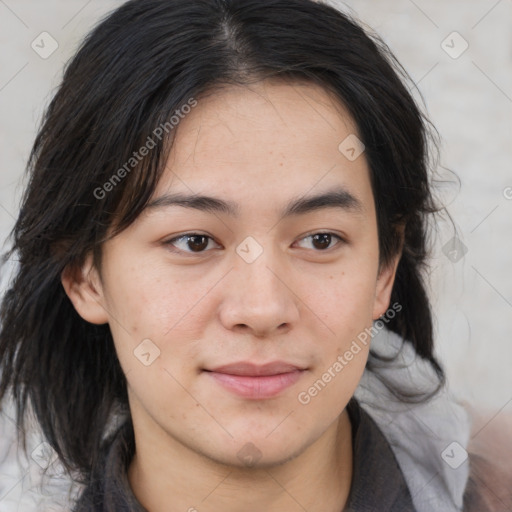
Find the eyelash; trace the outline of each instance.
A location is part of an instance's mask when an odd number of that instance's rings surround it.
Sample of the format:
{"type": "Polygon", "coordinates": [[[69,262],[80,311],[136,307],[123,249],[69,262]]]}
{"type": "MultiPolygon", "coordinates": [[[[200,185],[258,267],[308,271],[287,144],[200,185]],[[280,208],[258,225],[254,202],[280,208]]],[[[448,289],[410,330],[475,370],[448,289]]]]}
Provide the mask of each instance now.
{"type": "MultiPolygon", "coordinates": [[[[181,240],[187,240],[193,237],[203,237],[208,239],[207,248],[210,241],[214,241],[215,240],[211,237],[202,233],[191,232],[180,235],[164,242],[164,245],[168,246],[171,251],[177,253],[194,254],[198,255],[207,252],[206,250],[196,251],[191,251],[175,248],[174,244],[181,240]]],[[[318,231],[320,232],[315,232],[298,239],[301,241],[311,238],[317,235],[327,235],[338,241],[335,245],[331,245],[326,249],[322,249],[314,251],[319,253],[328,251],[341,244],[347,244],[346,240],[336,233],[325,231],[318,231]]]]}

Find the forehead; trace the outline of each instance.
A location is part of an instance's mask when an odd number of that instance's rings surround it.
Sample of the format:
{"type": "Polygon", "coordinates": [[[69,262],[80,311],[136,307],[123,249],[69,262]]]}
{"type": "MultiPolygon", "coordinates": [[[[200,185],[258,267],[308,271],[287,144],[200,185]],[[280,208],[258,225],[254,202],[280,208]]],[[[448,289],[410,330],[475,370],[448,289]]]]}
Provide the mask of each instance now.
{"type": "Polygon", "coordinates": [[[359,136],[357,128],[345,107],[320,85],[302,82],[265,81],[247,86],[234,86],[219,88],[198,99],[198,105],[180,121],[164,174],[154,194],[154,198],[170,191],[197,194],[213,193],[237,198],[246,204],[252,204],[258,199],[283,203],[290,198],[306,194],[310,191],[320,192],[324,189],[342,186],[359,196],[363,203],[371,199],[370,179],[364,153],[355,159],[349,159],[343,151],[345,141],[359,136]]]}

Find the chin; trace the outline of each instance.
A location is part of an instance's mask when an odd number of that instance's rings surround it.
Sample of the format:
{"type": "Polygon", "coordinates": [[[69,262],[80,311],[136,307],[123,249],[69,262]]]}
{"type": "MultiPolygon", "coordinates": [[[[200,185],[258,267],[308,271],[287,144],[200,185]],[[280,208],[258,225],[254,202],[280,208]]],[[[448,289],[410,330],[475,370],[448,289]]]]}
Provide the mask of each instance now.
{"type": "Polygon", "coordinates": [[[268,446],[259,446],[249,441],[237,448],[236,452],[224,452],[212,454],[204,454],[211,460],[216,463],[240,470],[252,471],[267,470],[283,465],[297,457],[306,448],[293,450],[281,450],[277,452],[268,446]]]}
{"type": "Polygon", "coordinates": [[[239,469],[256,470],[268,469],[282,465],[294,459],[307,449],[310,443],[306,440],[293,437],[284,430],[280,435],[274,434],[269,435],[268,427],[256,435],[253,430],[244,429],[243,434],[237,435],[227,443],[221,442],[212,448],[211,438],[201,451],[201,454],[216,463],[239,469]]]}

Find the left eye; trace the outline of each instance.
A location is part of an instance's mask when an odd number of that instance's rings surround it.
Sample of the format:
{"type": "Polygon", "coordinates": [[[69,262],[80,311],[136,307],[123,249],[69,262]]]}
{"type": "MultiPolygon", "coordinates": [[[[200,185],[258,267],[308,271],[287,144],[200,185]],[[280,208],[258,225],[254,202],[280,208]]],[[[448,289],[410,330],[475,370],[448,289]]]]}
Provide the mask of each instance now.
{"type": "Polygon", "coordinates": [[[214,243],[218,249],[220,246],[214,242],[212,238],[206,235],[193,233],[189,233],[184,235],[181,235],[165,242],[165,244],[176,248],[180,251],[197,253],[204,252],[207,248],[211,248],[211,243],[214,243]]]}
{"type": "Polygon", "coordinates": [[[315,249],[320,251],[328,249],[341,242],[344,240],[339,236],[332,233],[314,233],[316,234],[309,235],[301,239],[298,243],[304,242],[303,248],[311,249],[315,249]]]}

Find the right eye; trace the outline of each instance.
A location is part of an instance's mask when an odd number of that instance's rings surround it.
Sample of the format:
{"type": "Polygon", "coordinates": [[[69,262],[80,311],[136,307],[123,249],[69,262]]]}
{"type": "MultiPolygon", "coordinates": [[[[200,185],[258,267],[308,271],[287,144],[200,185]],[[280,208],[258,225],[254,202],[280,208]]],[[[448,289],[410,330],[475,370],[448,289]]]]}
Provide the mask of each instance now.
{"type": "Polygon", "coordinates": [[[221,248],[210,236],[198,233],[187,233],[171,239],[164,242],[164,245],[168,246],[172,252],[197,253],[205,252],[211,245],[210,241],[218,247],[214,248],[221,248]]]}

